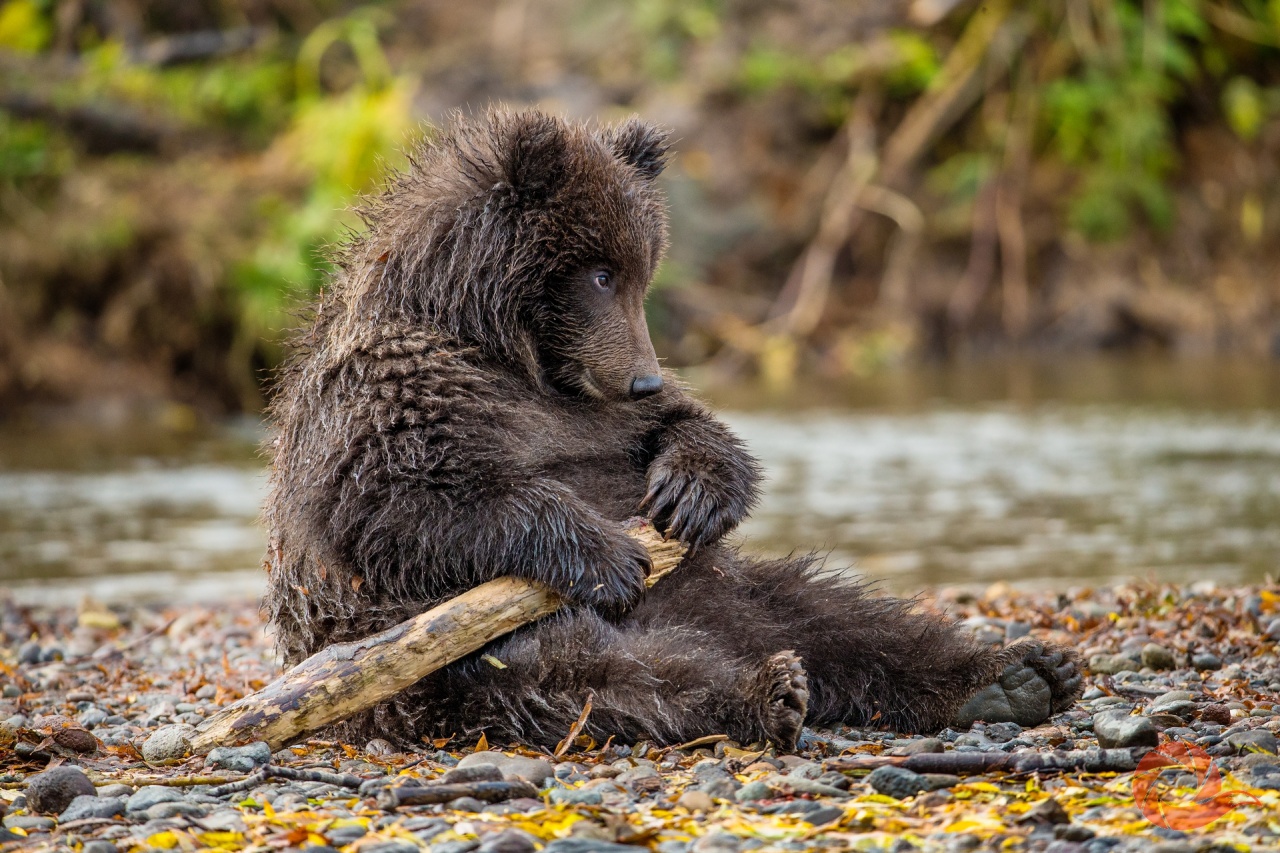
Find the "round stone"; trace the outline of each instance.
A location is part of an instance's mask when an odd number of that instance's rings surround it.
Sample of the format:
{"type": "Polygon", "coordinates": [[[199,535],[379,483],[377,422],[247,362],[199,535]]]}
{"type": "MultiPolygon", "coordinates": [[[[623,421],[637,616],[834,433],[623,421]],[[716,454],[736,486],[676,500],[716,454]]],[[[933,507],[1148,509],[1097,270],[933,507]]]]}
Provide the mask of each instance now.
{"type": "Polygon", "coordinates": [[[80,768],[72,766],[62,766],[41,773],[32,778],[25,792],[28,809],[40,814],[60,814],[79,796],[97,797],[96,788],[80,768]]]}
{"type": "Polygon", "coordinates": [[[878,793],[898,799],[905,799],[916,795],[928,789],[928,783],[922,775],[901,767],[893,766],[878,767],[867,777],[867,781],[878,793]]]}
{"type": "Polygon", "coordinates": [[[181,724],[161,726],[151,734],[143,744],[141,752],[145,761],[155,763],[181,759],[187,757],[191,751],[191,739],[197,734],[193,726],[181,724]]]}

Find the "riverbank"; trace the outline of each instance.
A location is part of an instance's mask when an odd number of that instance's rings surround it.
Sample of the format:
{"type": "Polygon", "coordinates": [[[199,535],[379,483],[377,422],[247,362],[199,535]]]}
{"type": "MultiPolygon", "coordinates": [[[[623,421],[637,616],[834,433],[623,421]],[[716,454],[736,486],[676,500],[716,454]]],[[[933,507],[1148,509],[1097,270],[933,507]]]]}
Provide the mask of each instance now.
{"type": "Polygon", "coordinates": [[[279,671],[254,604],[209,608],[25,608],[1,603],[0,796],[7,806],[3,850],[81,849],[86,853],[164,849],[276,849],[324,846],[368,853],[499,851],[618,851],[648,849],[669,853],[752,850],[1012,848],[1095,853],[1129,850],[1196,851],[1217,843],[1258,850],[1280,847],[1280,829],[1270,822],[1280,804],[1280,761],[1275,754],[1280,722],[1280,591],[1275,586],[1222,588],[1203,583],[1192,586],[1123,586],[1065,594],[1017,593],[999,584],[980,596],[945,591],[922,605],[943,607],[993,643],[1026,634],[1075,645],[1090,663],[1087,692],[1076,708],[1032,730],[1002,723],[925,739],[866,729],[808,730],[796,756],[712,737],[677,749],[570,742],[558,758],[523,747],[458,738],[426,745],[422,754],[398,754],[387,743],[341,744],[315,740],[272,754],[263,747],[167,761],[148,749],[149,765],[138,750],[161,726],[196,725],[214,710],[263,685],[279,671]],[[1052,754],[1107,747],[1145,749],[1180,740],[1213,764],[1172,773],[1175,787],[1135,804],[1133,790],[1154,780],[1154,773],[918,775],[906,770],[848,770],[849,758],[929,753],[1052,754]],[[377,793],[387,785],[462,782],[500,778],[493,770],[456,771],[491,763],[513,783],[505,801],[486,804],[469,795],[444,804],[382,808],[377,793]],[[27,787],[50,764],[81,768],[97,787],[92,798],[58,803],[66,785],[27,787]],[[269,761],[297,778],[256,779],[219,791],[269,761]],[[1210,794],[1214,772],[1223,773],[1218,814],[1187,805],[1210,794]],[[472,757],[478,747],[526,758],[472,757]]]}

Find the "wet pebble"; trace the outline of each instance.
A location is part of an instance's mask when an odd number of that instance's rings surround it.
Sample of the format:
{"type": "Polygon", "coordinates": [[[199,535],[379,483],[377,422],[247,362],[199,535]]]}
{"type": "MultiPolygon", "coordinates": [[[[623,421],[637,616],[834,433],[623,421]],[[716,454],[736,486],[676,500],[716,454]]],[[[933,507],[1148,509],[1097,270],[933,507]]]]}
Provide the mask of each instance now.
{"type": "Polygon", "coordinates": [[[118,849],[116,845],[106,840],[93,840],[85,843],[81,849],[81,853],[118,853],[118,849]]]}
{"type": "Polygon", "coordinates": [[[1255,729],[1246,731],[1234,733],[1228,736],[1226,740],[1229,745],[1242,753],[1261,752],[1275,755],[1278,750],[1278,743],[1275,735],[1264,729],[1255,729]]]}
{"type": "Polygon", "coordinates": [[[25,642],[19,649],[18,658],[18,664],[29,665],[34,664],[40,661],[42,651],[40,645],[33,641],[25,642]]]}
{"type": "Polygon", "coordinates": [[[600,805],[603,801],[603,794],[598,790],[594,789],[562,788],[554,788],[550,793],[551,802],[566,805],[600,805]]]}
{"type": "Polygon", "coordinates": [[[1093,672],[1108,675],[1115,675],[1125,671],[1137,671],[1141,666],[1140,662],[1126,654],[1107,654],[1103,655],[1096,655],[1089,660],[1088,665],[1093,672]]]}
{"type": "Polygon", "coordinates": [[[1157,746],[1159,738],[1156,728],[1148,718],[1137,716],[1131,716],[1121,711],[1106,711],[1093,716],[1093,727],[1100,746],[1104,748],[1125,748],[1143,746],[1157,746]]]}
{"type": "Polygon", "coordinates": [[[184,758],[191,753],[191,740],[196,734],[194,726],[182,724],[163,725],[154,731],[144,742],[141,750],[144,760],[150,763],[158,763],[184,758]]]}
{"type": "Polygon", "coordinates": [[[127,799],[126,808],[130,814],[144,812],[157,804],[169,802],[179,802],[184,799],[183,794],[176,788],[165,786],[152,785],[141,787],[127,799]]]}
{"type": "Polygon", "coordinates": [[[61,766],[36,775],[30,781],[25,791],[26,800],[28,809],[40,814],[57,814],[62,812],[79,796],[97,797],[97,789],[80,768],[72,766],[61,766]]]}
{"type": "Polygon", "coordinates": [[[868,783],[879,793],[898,799],[906,799],[927,790],[928,784],[922,775],[901,767],[891,766],[875,768],[867,778],[868,783]]]}
{"type": "Polygon", "coordinates": [[[1212,671],[1222,669],[1222,660],[1217,656],[1210,653],[1198,653],[1193,655],[1191,661],[1193,668],[1199,671],[1212,671]]]}
{"type": "Polygon", "coordinates": [[[125,800],[121,798],[101,798],[95,795],[82,795],[76,797],[59,816],[58,820],[60,824],[88,818],[111,818],[125,814],[125,800]]]}
{"type": "Polygon", "coordinates": [[[541,759],[528,758],[521,756],[509,756],[499,752],[482,752],[469,755],[458,762],[457,767],[463,768],[486,764],[497,767],[505,778],[521,779],[541,788],[550,779],[554,778],[554,767],[548,762],[541,759]]]}
{"type": "Polygon", "coordinates": [[[365,826],[353,825],[333,827],[325,830],[323,834],[328,841],[335,846],[341,847],[353,842],[367,834],[365,826]]]}
{"type": "Polygon", "coordinates": [[[207,765],[233,772],[249,773],[270,763],[272,759],[272,753],[267,743],[260,741],[239,747],[218,747],[210,751],[206,759],[207,765]]]}
{"type": "Polygon", "coordinates": [[[520,830],[510,829],[491,834],[483,839],[480,845],[477,849],[478,853],[535,853],[540,843],[533,836],[520,830]]]}
{"type": "Polygon", "coordinates": [[[1163,646],[1155,643],[1148,643],[1141,648],[1141,663],[1145,666],[1155,670],[1170,670],[1176,668],[1176,663],[1173,653],[1163,646]]]}
{"type": "Polygon", "coordinates": [[[712,797],[704,791],[695,790],[684,791],[677,800],[676,805],[687,809],[692,812],[705,812],[714,809],[714,801],[712,797]]]}

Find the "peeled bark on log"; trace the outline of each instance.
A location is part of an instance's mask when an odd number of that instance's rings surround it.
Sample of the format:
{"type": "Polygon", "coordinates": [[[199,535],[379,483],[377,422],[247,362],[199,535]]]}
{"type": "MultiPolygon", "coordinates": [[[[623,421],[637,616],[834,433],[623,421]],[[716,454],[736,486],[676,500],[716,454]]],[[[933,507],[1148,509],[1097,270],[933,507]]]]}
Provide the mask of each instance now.
{"type": "MultiPolygon", "coordinates": [[[[226,707],[200,724],[191,743],[193,753],[204,754],[216,747],[264,741],[274,750],[304,735],[340,721],[389,698],[433,672],[525,624],[557,611],[564,601],[548,588],[528,581],[507,577],[485,583],[394,627],[363,640],[330,646],[311,656],[262,689],[226,707]]],[[[626,530],[648,549],[654,568],[646,582],[650,587],[679,564],[687,548],[677,540],[666,540],[648,524],[634,524],[626,530]]]]}

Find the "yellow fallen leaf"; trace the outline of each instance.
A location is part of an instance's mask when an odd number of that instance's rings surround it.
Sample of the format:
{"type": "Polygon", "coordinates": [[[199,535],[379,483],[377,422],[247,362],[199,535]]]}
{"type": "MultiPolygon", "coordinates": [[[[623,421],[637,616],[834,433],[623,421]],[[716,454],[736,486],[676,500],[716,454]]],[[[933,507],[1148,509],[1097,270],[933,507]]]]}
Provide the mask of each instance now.
{"type": "Polygon", "coordinates": [[[147,844],[152,847],[163,849],[172,849],[178,846],[179,842],[177,834],[172,831],[166,830],[154,834],[148,837],[147,844]]]}
{"type": "Polygon", "coordinates": [[[109,610],[88,610],[79,614],[77,620],[80,627],[105,630],[114,630],[122,627],[119,618],[109,610]]]}

